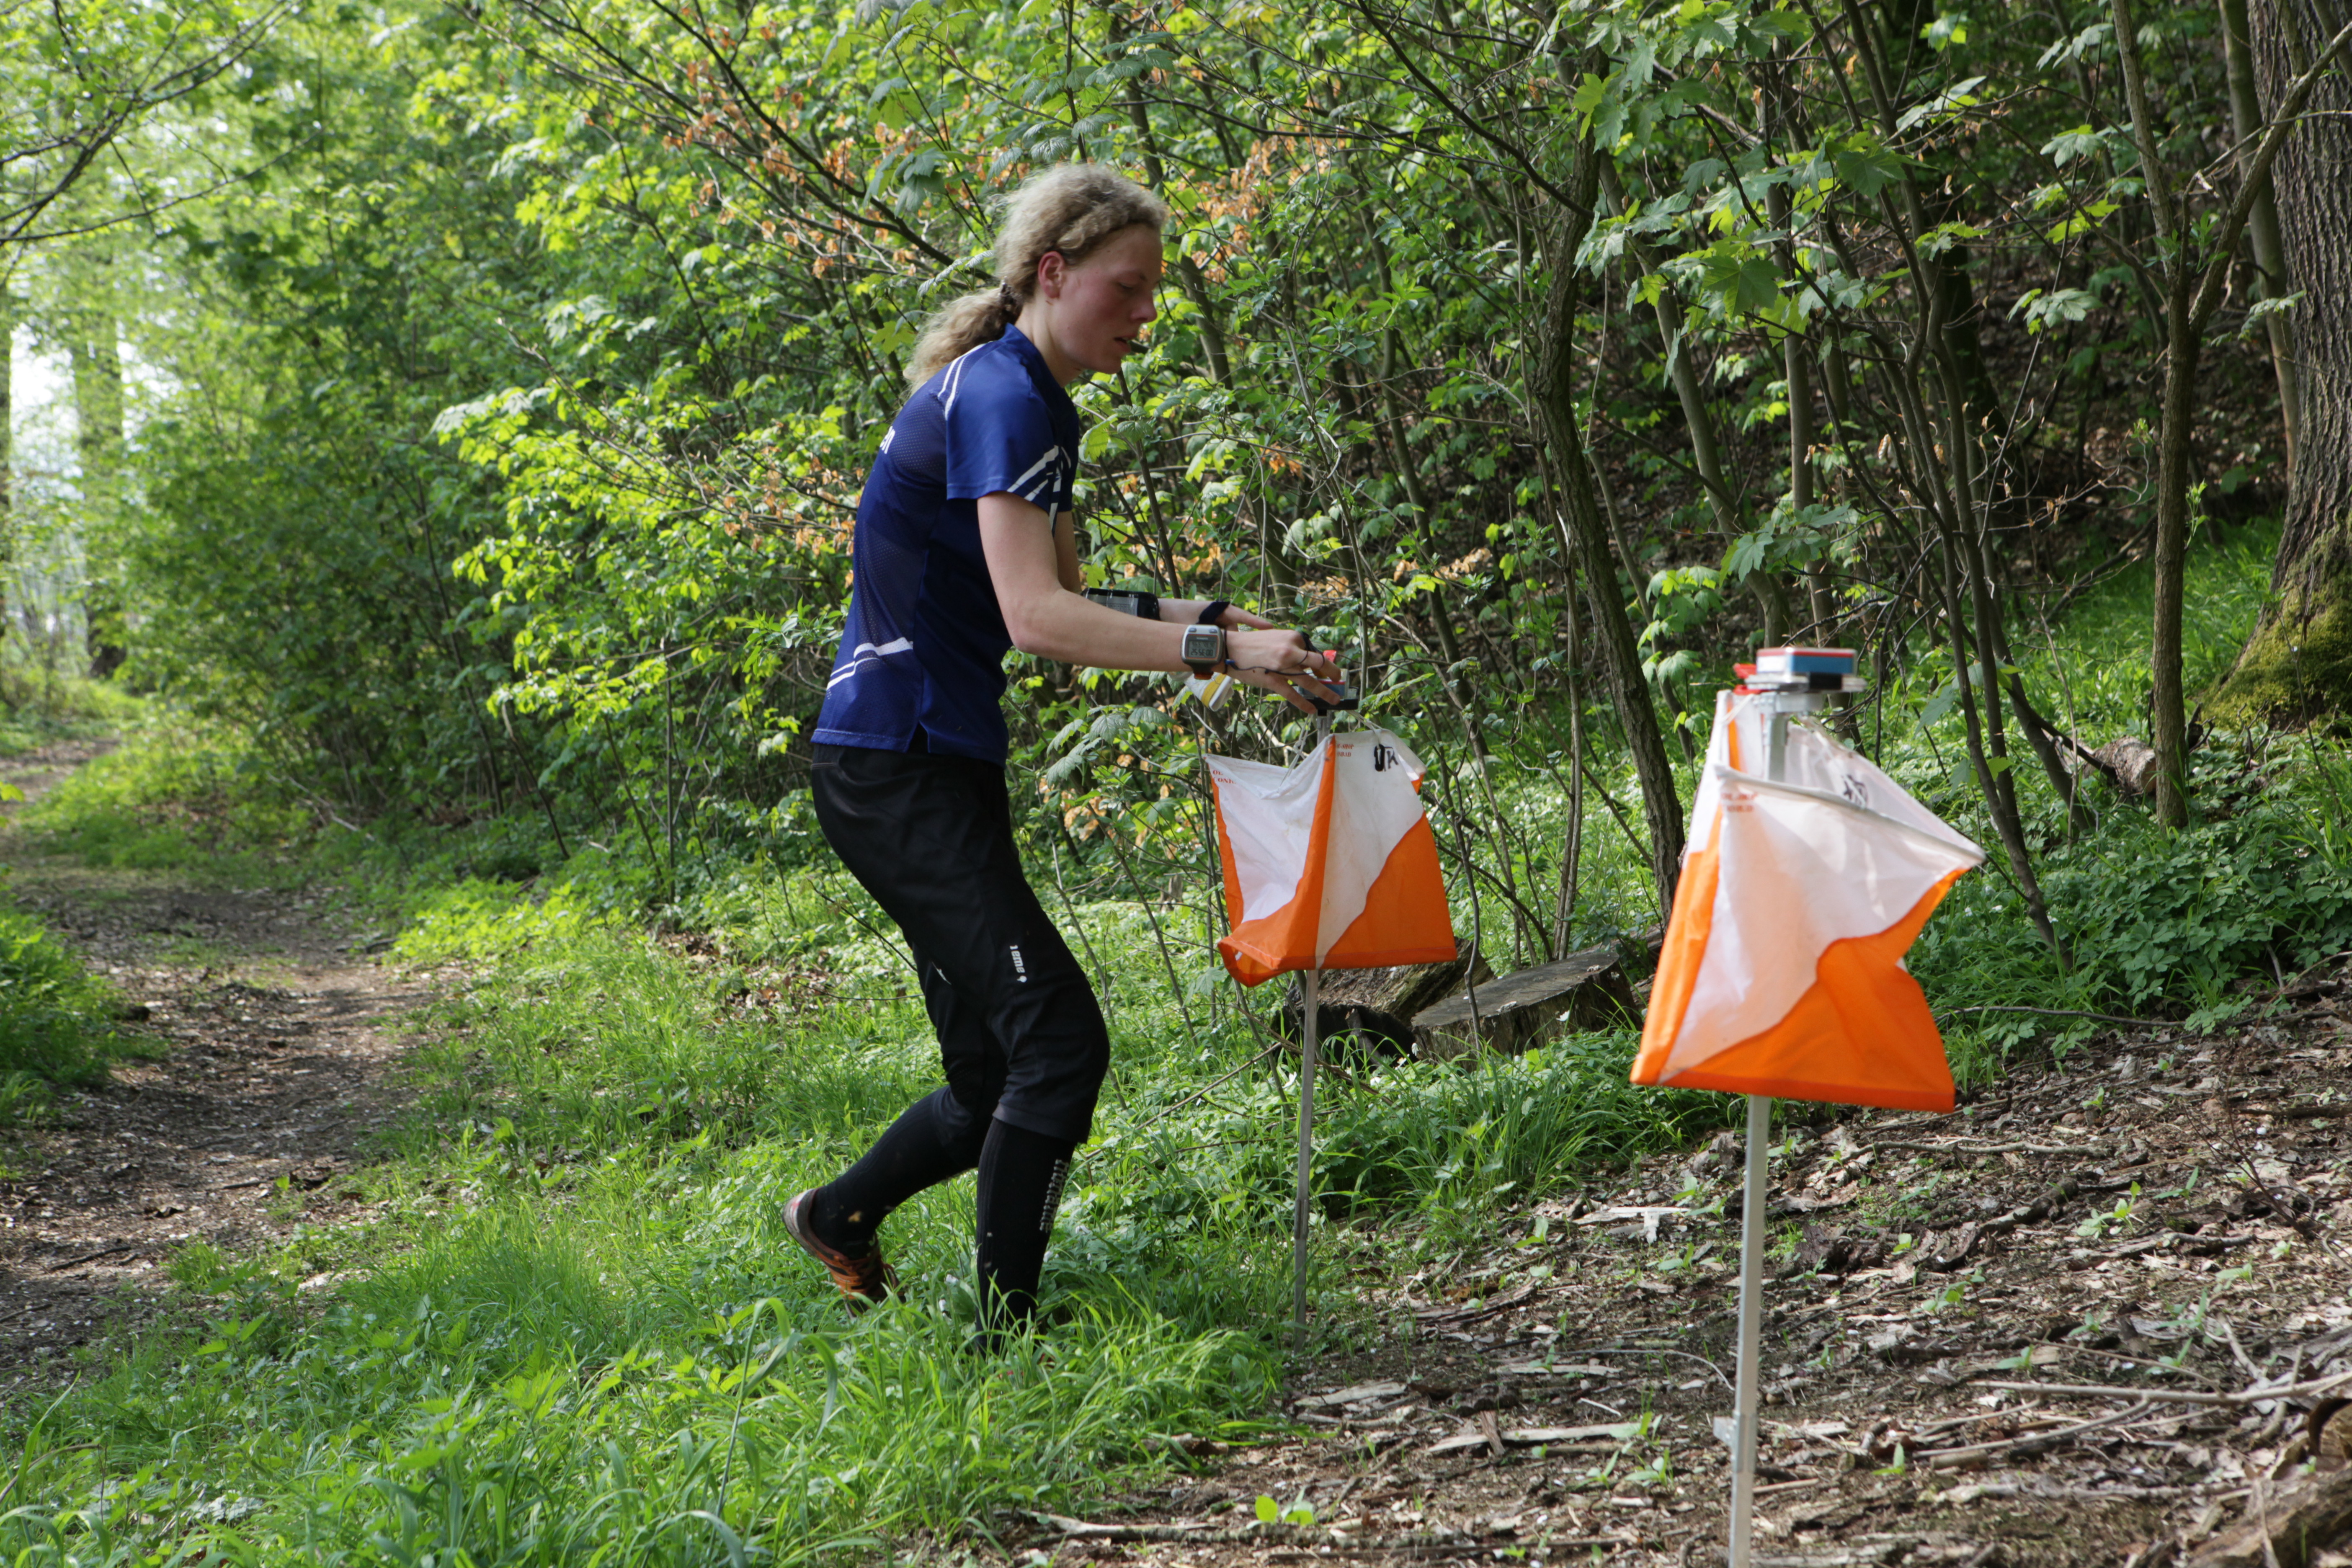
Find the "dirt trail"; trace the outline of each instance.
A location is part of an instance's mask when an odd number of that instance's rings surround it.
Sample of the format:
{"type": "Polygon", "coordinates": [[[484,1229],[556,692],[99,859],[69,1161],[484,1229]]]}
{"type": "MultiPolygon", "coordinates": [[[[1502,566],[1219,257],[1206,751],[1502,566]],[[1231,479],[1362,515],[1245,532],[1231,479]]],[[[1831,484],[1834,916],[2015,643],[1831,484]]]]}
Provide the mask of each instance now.
{"type": "MultiPolygon", "coordinates": [[[[0,1151],[0,1399],[26,1385],[53,1384],[79,1344],[148,1320],[161,1304],[171,1251],[196,1239],[242,1253],[285,1237],[298,1225],[352,1217],[358,1207],[335,1177],[352,1169],[387,1101],[386,1069],[401,1047],[389,1026],[427,993],[371,963],[327,901],[308,894],[202,886],[167,875],[91,869],[72,859],[34,858],[0,836],[0,857],[12,869],[1,896],[36,913],[121,992],[130,1016],[123,1029],[159,1047],[155,1058],[121,1063],[106,1087],[62,1096],[50,1120],[0,1151]]],[[[0,764],[0,775],[36,799],[100,750],[88,745],[55,749],[0,764]]]]}

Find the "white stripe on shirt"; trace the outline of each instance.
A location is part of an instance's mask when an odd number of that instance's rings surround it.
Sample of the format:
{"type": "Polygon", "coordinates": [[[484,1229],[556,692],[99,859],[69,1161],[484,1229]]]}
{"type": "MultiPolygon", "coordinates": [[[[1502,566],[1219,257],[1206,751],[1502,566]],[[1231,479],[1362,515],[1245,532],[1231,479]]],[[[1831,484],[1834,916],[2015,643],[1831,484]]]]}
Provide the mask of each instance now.
{"type": "Polygon", "coordinates": [[[1048,465],[1058,461],[1065,456],[1057,445],[1049,448],[1046,454],[1039,458],[1031,468],[1008,484],[1006,489],[1017,492],[1021,487],[1048,465]]]}

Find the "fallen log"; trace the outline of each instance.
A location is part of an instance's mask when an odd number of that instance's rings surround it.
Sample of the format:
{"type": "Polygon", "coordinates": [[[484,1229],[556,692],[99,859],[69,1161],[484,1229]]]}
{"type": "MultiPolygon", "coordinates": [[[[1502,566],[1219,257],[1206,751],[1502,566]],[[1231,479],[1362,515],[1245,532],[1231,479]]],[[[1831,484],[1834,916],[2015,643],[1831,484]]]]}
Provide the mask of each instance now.
{"type": "MultiPolygon", "coordinates": [[[[1328,1050],[1352,1037],[1358,1044],[1405,1055],[1413,1048],[1413,1017],[1466,983],[1482,985],[1491,979],[1491,970],[1474,948],[1457,939],[1456,956],[1451,961],[1364,970],[1325,971],[1319,983],[1318,1039],[1328,1050]]],[[[1295,1043],[1303,1037],[1304,987],[1295,974],[1290,980],[1279,1024],[1286,1037],[1295,1043]]]]}
{"type": "Polygon", "coordinates": [[[2241,1528],[2232,1534],[2216,1539],[2190,1559],[2191,1568],[2266,1568],[2274,1562],[2278,1568],[2305,1568],[2314,1553],[2352,1531],[2352,1468],[2320,1476],[2273,1491],[2258,1480],[2241,1528]]]}
{"type": "Polygon", "coordinates": [[[1638,1003],[1624,973],[1620,947],[1612,944],[1580,951],[1559,960],[1467,987],[1415,1016],[1412,1031],[1416,1054],[1429,1059],[1448,1059],[1475,1051],[1482,1043],[1489,1049],[1524,1051],[1564,1032],[1594,1029],[1639,1019],[1638,1003]]]}
{"type": "Polygon", "coordinates": [[[2158,757],[2152,747],[2136,737],[2126,736],[2109,742],[2090,753],[2089,758],[2123,794],[2138,799],[2152,795],[2159,770],[2158,757]]]}

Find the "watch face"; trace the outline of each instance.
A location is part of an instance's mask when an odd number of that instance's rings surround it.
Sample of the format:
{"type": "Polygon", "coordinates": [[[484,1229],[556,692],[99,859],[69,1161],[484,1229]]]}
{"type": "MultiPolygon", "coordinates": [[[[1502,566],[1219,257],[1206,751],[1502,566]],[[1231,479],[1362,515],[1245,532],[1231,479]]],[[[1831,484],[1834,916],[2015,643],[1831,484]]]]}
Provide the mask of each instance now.
{"type": "Polygon", "coordinates": [[[1221,654],[1223,639],[1220,629],[1214,626],[1196,625],[1187,628],[1181,646],[1182,659],[1193,663],[1207,663],[1215,661],[1221,654]]]}

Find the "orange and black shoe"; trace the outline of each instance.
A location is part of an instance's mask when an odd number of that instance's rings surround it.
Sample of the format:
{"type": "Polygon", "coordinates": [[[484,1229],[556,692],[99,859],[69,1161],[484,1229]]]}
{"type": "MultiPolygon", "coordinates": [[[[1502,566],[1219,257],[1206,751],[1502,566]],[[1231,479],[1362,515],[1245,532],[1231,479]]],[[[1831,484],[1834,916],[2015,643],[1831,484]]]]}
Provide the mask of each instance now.
{"type": "Polygon", "coordinates": [[[854,1310],[883,1301],[897,1287],[897,1277],[877,1247],[864,1257],[851,1257],[818,1238],[809,1223],[809,1206],[816,1193],[814,1188],[791,1198],[782,1212],[785,1228],[805,1251],[825,1266],[838,1289],[854,1310]]]}

